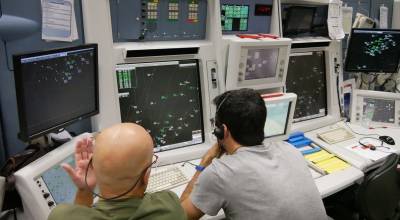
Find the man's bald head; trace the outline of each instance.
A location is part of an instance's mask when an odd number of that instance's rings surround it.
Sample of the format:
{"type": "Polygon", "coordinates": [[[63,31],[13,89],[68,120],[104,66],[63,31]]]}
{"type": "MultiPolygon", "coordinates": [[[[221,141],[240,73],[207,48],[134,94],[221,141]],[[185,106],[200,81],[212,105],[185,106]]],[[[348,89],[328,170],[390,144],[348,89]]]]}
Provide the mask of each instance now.
{"type": "Polygon", "coordinates": [[[150,166],[153,154],[153,143],[152,139],[146,130],[142,127],[136,124],[130,123],[121,123],[103,130],[96,138],[93,156],[93,164],[99,186],[111,187],[116,191],[123,190],[128,188],[133,185],[140,176],[146,167],[150,166]]]}

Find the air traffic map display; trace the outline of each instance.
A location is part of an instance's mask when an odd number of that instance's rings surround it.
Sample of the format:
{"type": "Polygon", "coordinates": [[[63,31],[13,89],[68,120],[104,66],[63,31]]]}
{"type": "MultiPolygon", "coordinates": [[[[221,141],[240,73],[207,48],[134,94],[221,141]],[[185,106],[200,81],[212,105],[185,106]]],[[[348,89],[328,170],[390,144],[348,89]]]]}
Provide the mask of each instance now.
{"type": "Polygon", "coordinates": [[[374,122],[391,123],[395,123],[395,100],[389,100],[373,98],[364,98],[363,101],[363,117],[365,117],[374,122]]]}
{"type": "Polygon", "coordinates": [[[42,178],[46,185],[48,189],[56,204],[63,203],[73,203],[76,193],[76,187],[67,173],[63,169],[60,164],[65,163],[70,164],[74,168],[74,155],[72,155],[59,164],[58,164],[48,170],[42,174],[42,178]]]}
{"type": "Polygon", "coordinates": [[[314,51],[305,53],[291,54],[289,62],[286,84],[286,91],[297,94],[297,99],[294,117],[294,122],[298,122],[316,118],[326,116],[327,112],[327,88],[326,81],[325,58],[323,51],[314,51]]]}
{"type": "Polygon", "coordinates": [[[397,72],[399,66],[400,52],[400,31],[396,30],[363,29],[353,29],[351,36],[346,58],[345,70],[351,72],[385,72],[392,73],[397,72]]]}
{"type": "Polygon", "coordinates": [[[127,64],[121,64],[117,66],[117,79],[119,95],[121,116],[122,122],[134,122],[144,127],[150,134],[153,138],[155,145],[155,151],[166,150],[202,143],[204,142],[204,134],[202,118],[201,87],[200,87],[198,63],[197,60],[185,60],[183,61],[174,61],[151,63],[127,64]]]}

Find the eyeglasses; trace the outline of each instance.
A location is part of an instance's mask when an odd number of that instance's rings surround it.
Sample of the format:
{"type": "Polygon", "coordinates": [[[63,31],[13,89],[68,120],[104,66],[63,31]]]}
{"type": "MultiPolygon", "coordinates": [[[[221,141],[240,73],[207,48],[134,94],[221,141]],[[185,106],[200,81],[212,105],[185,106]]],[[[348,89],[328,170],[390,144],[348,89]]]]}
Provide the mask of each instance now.
{"type": "Polygon", "coordinates": [[[102,196],[90,189],[87,182],[87,177],[89,169],[89,166],[93,168],[92,163],[92,158],[90,158],[88,165],[86,168],[85,177],[85,182],[86,186],[93,195],[105,200],[114,200],[116,199],[124,196],[133,190],[137,186],[138,182],[142,179],[146,172],[149,168],[154,168],[158,167],[158,155],[153,154],[152,160],[151,164],[144,169],[141,173],[139,177],[136,181],[134,185],[128,190],[121,194],[110,198],[106,198],[102,196]]]}

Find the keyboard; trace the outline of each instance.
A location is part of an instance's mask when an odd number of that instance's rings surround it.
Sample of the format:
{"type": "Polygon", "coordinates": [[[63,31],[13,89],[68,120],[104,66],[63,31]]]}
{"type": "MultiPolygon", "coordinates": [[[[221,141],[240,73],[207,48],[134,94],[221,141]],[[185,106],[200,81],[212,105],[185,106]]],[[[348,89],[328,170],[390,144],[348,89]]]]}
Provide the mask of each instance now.
{"type": "Polygon", "coordinates": [[[354,135],[345,129],[340,127],[332,130],[317,134],[319,138],[329,144],[333,144],[341,142],[354,138],[354,135]]]}
{"type": "Polygon", "coordinates": [[[148,184],[146,192],[155,192],[173,188],[187,183],[189,182],[189,180],[184,174],[179,166],[175,165],[164,168],[162,167],[161,167],[154,170],[154,174],[152,170],[152,172],[150,176],[149,184],[148,184]]]}

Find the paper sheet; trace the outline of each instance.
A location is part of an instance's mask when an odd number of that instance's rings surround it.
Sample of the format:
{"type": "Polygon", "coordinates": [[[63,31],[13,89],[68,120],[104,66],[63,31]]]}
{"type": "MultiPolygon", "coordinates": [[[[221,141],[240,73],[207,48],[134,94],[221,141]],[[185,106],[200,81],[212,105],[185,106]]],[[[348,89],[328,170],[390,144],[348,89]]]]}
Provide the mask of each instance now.
{"type": "Polygon", "coordinates": [[[380,13],[379,28],[385,29],[388,28],[388,8],[384,6],[381,6],[380,9],[380,13]]]}
{"type": "MultiPolygon", "coordinates": [[[[393,149],[389,147],[387,148],[379,147],[378,146],[376,150],[371,150],[368,148],[366,148],[357,143],[357,144],[346,146],[345,148],[367,159],[369,159],[375,161],[379,160],[386,157],[387,156],[392,153],[393,153],[397,152],[393,149]]],[[[380,143],[379,141],[375,143],[365,141],[365,142],[362,143],[366,145],[370,144],[379,145],[380,143]]]]}
{"type": "Polygon", "coordinates": [[[345,34],[350,34],[352,26],[352,22],[353,8],[351,7],[342,7],[342,14],[343,26],[343,30],[345,34]]]}
{"type": "Polygon", "coordinates": [[[342,14],[341,8],[342,2],[339,0],[330,0],[328,11],[328,21],[327,19],[329,34],[330,38],[336,40],[343,39],[345,36],[343,29],[342,14]]]}
{"type": "Polygon", "coordinates": [[[78,35],[75,15],[74,6],[74,0],[41,0],[42,14],[42,39],[52,41],[62,41],[71,42],[78,39],[78,35]]]}

